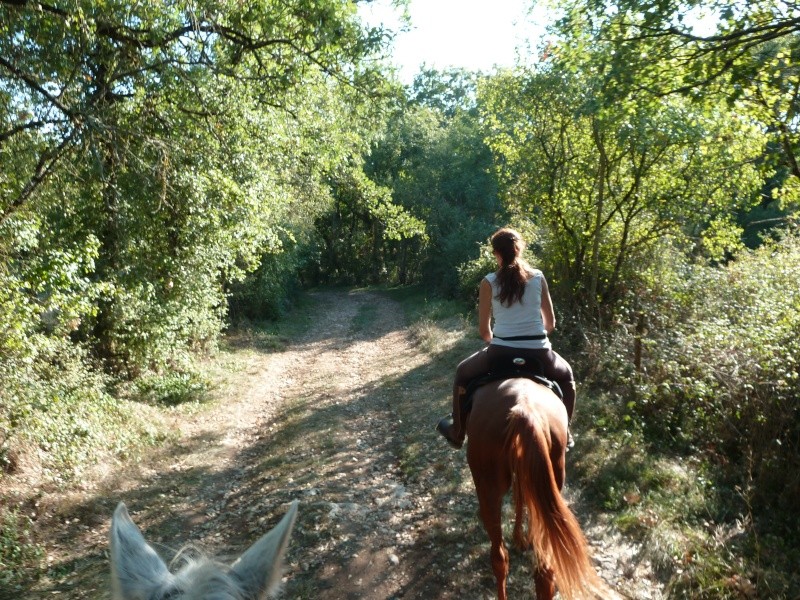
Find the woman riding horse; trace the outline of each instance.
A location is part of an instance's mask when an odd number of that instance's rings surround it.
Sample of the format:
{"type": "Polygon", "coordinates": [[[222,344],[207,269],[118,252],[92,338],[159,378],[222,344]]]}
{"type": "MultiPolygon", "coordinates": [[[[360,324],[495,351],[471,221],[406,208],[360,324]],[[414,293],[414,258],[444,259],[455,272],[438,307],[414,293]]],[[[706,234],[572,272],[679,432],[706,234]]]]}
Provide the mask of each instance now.
{"type": "Polygon", "coordinates": [[[534,549],[537,561],[534,577],[537,599],[552,600],[557,586],[564,599],[618,597],[597,576],[590,559],[587,544],[576,519],[560,494],[565,478],[565,453],[571,442],[568,425],[575,407],[575,385],[570,365],[552,349],[548,336],[555,328],[555,317],[547,283],[541,271],[533,269],[521,257],[525,244],[518,232],[503,227],[490,238],[499,270],[486,276],[481,283],[479,301],[479,333],[489,345],[460,363],[455,378],[453,394],[453,421],[441,420],[437,428],[454,447],[460,448],[468,432],[471,440],[466,453],[480,505],[480,516],[491,542],[491,559],[499,600],[507,600],[506,582],[509,571],[509,555],[503,540],[501,507],[505,494],[512,489],[515,508],[513,539],[518,549],[534,549]],[[562,400],[550,389],[526,377],[518,377],[486,383],[472,394],[472,416],[467,420],[466,392],[469,382],[503,363],[518,363],[520,358],[528,365],[538,365],[541,375],[560,384],[562,400]]]}
{"type": "Polygon", "coordinates": [[[502,228],[492,235],[491,242],[498,270],[487,275],[481,282],[479,294],[479,333],[488,346],[470,356],[458,365],[453,387],[452,423],[447,416],[438,423],[437,429],[454,448],[461,448],[466,435],[467,410],[465,405],[467,384],[472,380],[489,373],[491,366],[504,359],[523,358],[530,364],[539,364],[541,375],[559,384],[570,421],[575,405],[576,390],[571,365],[552,349],[548,336],[555,328],[556,322],[547,282],[542,272],[532,267],[521,257],[526,245],[520,234],[511,228],[502,228]],[[494,316],[494,330],[491,322],[494,316]]]}

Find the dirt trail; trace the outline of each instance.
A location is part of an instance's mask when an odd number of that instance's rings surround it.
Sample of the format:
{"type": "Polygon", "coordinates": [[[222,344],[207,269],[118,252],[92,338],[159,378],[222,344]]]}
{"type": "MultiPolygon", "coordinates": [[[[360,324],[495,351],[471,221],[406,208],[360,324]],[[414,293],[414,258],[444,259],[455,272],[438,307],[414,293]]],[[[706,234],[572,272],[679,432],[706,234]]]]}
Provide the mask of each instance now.
{"type": "MultiPolygon", "coordinates": [[[[369,292],[324,291],[315,296],[314,324],[302,339],[294,340],[283,353],[247,353],[248,362],[235,381],[233,397],[214,409],[176,423],[178,441],[133,470],[117,476],[109,486],[112,491],[73,505],[48,550],[57,575],[59,564],[66,575],[41,582],[27,597],[110,598],[105,551],[108,518],[117,501],[124,500],[148,539],[161,545],[165,556],[190,540],[222,559],[234,558],[281,517],[292,499],[300,499],[300,511],[288,554],[283,597],[311,599],[494,598],[494,583],[488,561],[488,543],[477,517],[477,503],[463,452],[452,451],[432,430],[436,418],[447,410],[450,373],[416,348],[404,325],[401,310],[391,299],[369,292]]],[[[637,559],[637,549],[612,536],[609,528],[596,525],[586,527],[599,572],[608,583],[630,598],[655,600],[664,597],[647,564],[637,559]]],[[[532,598],[529,557],[513,553],[508,595],[515,599],[532,598]]]]}

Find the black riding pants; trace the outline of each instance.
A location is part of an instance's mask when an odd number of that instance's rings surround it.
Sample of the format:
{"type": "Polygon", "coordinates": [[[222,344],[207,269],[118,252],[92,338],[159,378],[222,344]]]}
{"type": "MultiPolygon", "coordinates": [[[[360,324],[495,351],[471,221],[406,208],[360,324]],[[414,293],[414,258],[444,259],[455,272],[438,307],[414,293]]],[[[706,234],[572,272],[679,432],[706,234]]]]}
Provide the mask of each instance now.
{"type": "Polygon", "coordinates": [[[491,344],[463,360],[457,367],[453,390],[453,409],[454,421],[457,425],[462,422],[460,406],[460,402],[468,384],[471,380],[489,373],[491,364],[497,359],[521,357],[531,361],[538,361],[542,368],[542,375],[556,382],[561,388],[563,395],[563,401],[567,410],[568,417],[571,421],[575,406],[576,390],[572,368],[567,361],[552,349],[525,349],[513,348],[496,344],[491,344]]]}

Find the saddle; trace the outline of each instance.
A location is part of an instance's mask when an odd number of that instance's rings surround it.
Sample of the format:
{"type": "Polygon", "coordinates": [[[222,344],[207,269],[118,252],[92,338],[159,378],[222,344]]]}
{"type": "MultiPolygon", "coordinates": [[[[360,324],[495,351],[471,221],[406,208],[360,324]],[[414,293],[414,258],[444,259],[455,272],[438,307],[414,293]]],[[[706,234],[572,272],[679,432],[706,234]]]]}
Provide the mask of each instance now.
{"type": "Polygon", "coordinates": [[[488,374],[475,378],[467,384],[464,404],[465,412],[470,412],[472,405],[474,392],[482,386],[494,381],[516,378],[527,378],[551,390],[557,397],[563,401],[563,392],[557,383],[544,377],[542,366],[538,360],[516,357],[495,359],[490,366],[490,370],[488,374]]]}

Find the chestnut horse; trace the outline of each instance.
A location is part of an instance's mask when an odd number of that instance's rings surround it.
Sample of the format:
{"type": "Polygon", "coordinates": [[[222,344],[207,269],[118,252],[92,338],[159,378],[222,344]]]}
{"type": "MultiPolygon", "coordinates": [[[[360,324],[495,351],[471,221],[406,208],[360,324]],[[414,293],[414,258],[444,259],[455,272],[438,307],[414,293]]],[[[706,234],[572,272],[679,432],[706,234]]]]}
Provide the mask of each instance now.
{"type": "Polygon", "coordinates": [[[479,500],[480,517],[491,541],[491,562],[496,582],[498,600],[507,600],[506,581],[509,571],[509,555],[503,541],[501,510],[504,496],[512,487],[515,507],[514,545],[522,550],[534,548],[537,562],[534,578],[537,600],[552,600],[557,586],[562,598],[609,597],[610,590],[600,581],[591,564],[585,539],[576,518],[567,506],[560,493],[565,477],[565,454],[568,431],[567,411],[560,399],[545,387],[523,377],[485,384],[474,393],[472,410],[467,423],[467,457],[479,500]]]}

